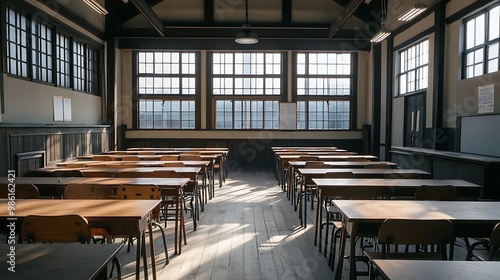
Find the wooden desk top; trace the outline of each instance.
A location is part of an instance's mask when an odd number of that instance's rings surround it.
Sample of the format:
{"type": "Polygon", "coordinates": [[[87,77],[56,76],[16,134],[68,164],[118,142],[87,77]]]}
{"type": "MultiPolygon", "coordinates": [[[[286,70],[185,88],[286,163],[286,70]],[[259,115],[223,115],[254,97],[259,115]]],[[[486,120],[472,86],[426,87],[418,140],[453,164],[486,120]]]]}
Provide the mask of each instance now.
{"type": "Polygon", "coordinates": [[[412,187],[410,188],[417,187],[423,185],[451,185],[457,187],[477,188],[481,188],[481,186],[464,180],[456,179],[381,179],[383,178],[365,179],[351,178],[347,179],[313,178],[312,180],[317,184],[318,188],[341,187],[359,186],[368,187],[412,187]]]}
{"type": "MultiPolygon", "coordinates": [[[[320,160],[322,161],[319,161],[332,166],[332,168],[346,167],[353,168],[362,168],[366,166],[368,164],[378,163],[382,163],[390,165],[392,167],[396,167],[397,165],[396,163],[384,161],[379,161],[375,162],[369,161],[349,161],[348,159],[344,161],[326,161],[320,160]]],[[[305,167],[306,161],[291,161],[290,160],[289,165],[295,168],[305,167]]]]}
{"type": "MultiPolygon", "coordinates": [[[[365,159],[376,160],[377,158],[376,156],[370,155],[343,155],[339,154],[341,155],[314,155],[312,156],[317,156],[320,161],[323,160],[328,160],[332,161],[337,160],[344,160],[348,161],[350,159],[365,159]]],[[[278,155],[281,159],[288,160],[298,159],[302,155],[278,155]]]]}
{"type": "Polygon", "coordinates": [[[125,166],[150,167],[163,167],[165,163],[176,163],[180,162],[184,163],[185,167],[201,167],[210,165],[211,161],[73,161],[71,162],[65,162],[57,163],[56,166],[61,167],[67,167],[73,164],[85,165],[87,167],[95,167],[99,166],[100,167],[107,166],[112,167],[125,166]]]}
{"type": "MultiPolygon", "coordinates": [[[[140,160],[147,160],[160,161],[162,156],[163,155],[133,155],[139,157],[140,160]]],[[[199,156],[201,156],[202,160],[207,160],[214,159],[222,157],[222,154],[203,154],[199,156]]],[[[109,154],[111,155],[106,155],[118,161],[121,161],[124,157],[128,157],[132,155],[123,155],[109,154]]],[[[92,160],[95,155],[85,155],[77,157],[80,160],[92,160]]]]}
{"type": "Polygon", "coordinates": [[[84,200],[74,199],[59,199],[55,200],[43,199],[36,199],[16,200],[14,215],[10,215],[7,205],[8,199],[0,199],[0,217],[4,218],[13,217],[23,218],[29,215],[55,215],[78,214],[88,219],[111,218],[128,218],[141,219],[147,216],[160,202],[160,200],[100,200],[88,199],[84,200]]]}
{"type": "Polygon", "coordinates": [[[181,173],[199,173],[202,169],[199,167],[139,167],[122,167],[100,166],[96,167],[92,166],[91,167],[69,168],[48,167],[42,168],[35,170],[35,172],[44,173],[52,173],[58,171],[80,170],[84,173],[99,172],[109,172],[113,173],[130,172],[142,172],[165,171],[175,171],[181,173]]]}
{"type": "MultiPolygon", "coordinates": [[[[71,180],[74,177],[63,177],[59,178],[55,177],[16,177],[15,179],[15,183],[18,184],[24,184],[45,185],[58,185],[62,186],[67,185],[67,181],[71,180]]],[[[3,182],[7,182],[7,177],[0,177],[0,183],[3,182]]]]}
{"type": "Polygon", "coordinates": [[[81,280],[95,279],[99,275],[101,271],[106,271],[107,265],[119,251],[123,247],[123,243],[118,243],[114,244],[15,244],[15,273],[7,270],[10,265],[7,263],[11,245],[5,244],[0,244],[0,279],[17,279],[21,280],[28,279],[48,279],[55,280],[72,278],[70,279],[81,280]]]}
{"type": "Polygon", "coordinates": [[[164,187],[173,188],[181,188],[189,182],[190,178],[109,178],[87,177],[75,177],[67,181],[67,184],[91,184],[107,186],[115,186],[125,184],[145,185],[149,185],[154,184],[161,188],[166,188],[164,187]]]}
{"type": "Polygon", "coordinates": [[[445,261],[403,260],[387,260],[381,259],[375,261],[375,265],[384,278],[388,280],[413,279],[438,280],[471,280],[469,279],[483,280],[498,279],[500,272],[500,262],[492,262],[486,261],[482,262],[476,261],[445,261]]]}
{"type": "Polygon", "coordinates": [[[500,221],[500,202],[470,201],[426,201],[404,200],[332,200],[344,217],[351,222],[382,222],[386,219],[449,219],[450,221],[473,222],[481,222],[496,223],[500,221]]]}
{"type": "Polygon", "coordinates": [[[351,172],[355,175],[375,175],[375,174],[379,175],[400,174],[417,174],[425,176],[429,176],[432,175],[428,172],[417,169],[383,169],[361,168],[299,168],[298,170],[300,174],[307,175],[323,175],[327,173],[344,172],[351,172]]]}

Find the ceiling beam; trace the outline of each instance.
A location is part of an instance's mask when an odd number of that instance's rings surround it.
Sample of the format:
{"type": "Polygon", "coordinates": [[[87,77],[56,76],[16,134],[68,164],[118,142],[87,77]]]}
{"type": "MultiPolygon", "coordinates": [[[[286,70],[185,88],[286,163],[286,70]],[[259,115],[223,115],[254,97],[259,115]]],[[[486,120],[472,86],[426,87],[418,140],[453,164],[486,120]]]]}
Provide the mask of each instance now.
{"type": "MultiPolygon", "coordinates": [[[[364,2],[365,4],[360,6],[356,10],[353,15],[357,18],[365,22],[366,23],[368,23],[374,20],[378,21],[379,17],[374,9],[375,4],[373,4],[380,1],[377,1],[379,0],[367,2],[366,0],[364,2]]],[[[342,7],[346,7],[348,4],[350,0],[332,0],[336,3],[342,6],[342,7]]]]}
{"type": "Polygon", "coordinates": [[[163,23],[152,9],[145,1],[146,0],[130,0],[149,22],[157,31],[161,36],[165,36],[165,28],[163,23]]]}
{"type": "Polygon", "coordinates": [[[204,22],[206,23],[210,23],[210,24],[214,23],[214,1],[212,0],[205,0],[204,3],[204,22]]]}
{"type": "Polygon", "coordinates": [[[285,24],[291,24],[292,20],[292,0],[282,0],[282,23],[285,24]]]}
{"type": "Polygon", "coordinates": [[[335,34],[340,28],[354,13],[358,8],[365,0],[350,0],[344,8],[340,13],[332,24],[329,29],[329,37],[333,37],[335,34]]]}
{"type": "MultiPolygon", "coordinates": [[[[117,17],[117,22],[121,24],[132,19],[133,18],[141,14],[137,8],[132,4],[128,2],[125,4],[123,1],[109,0],[115,2],[121,2],[121,4],[117,6],[118,12],[116,19],[117,17]]],[[[164,1],[162,0],[145,0],[148,5],[148,6],[152,7],[164,1]]]]}

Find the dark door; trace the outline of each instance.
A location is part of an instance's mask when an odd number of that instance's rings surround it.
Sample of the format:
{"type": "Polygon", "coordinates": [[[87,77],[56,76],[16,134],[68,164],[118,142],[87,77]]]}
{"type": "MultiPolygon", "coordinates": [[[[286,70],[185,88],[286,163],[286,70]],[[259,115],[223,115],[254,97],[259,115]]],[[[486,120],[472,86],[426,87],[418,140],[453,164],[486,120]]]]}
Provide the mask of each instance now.
{"type": "Polygon", "coordinates": [[[425,93],[417,94],[405,97],[405,146],[412,147],[423,147],[424,132],[425,124],[425,93]]]}

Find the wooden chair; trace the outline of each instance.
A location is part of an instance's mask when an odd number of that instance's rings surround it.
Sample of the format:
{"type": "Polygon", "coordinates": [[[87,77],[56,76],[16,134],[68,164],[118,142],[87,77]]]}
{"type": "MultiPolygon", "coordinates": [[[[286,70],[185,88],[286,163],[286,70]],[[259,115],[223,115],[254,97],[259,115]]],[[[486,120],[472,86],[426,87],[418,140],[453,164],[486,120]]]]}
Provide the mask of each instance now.
{"type": "Polygon", "coordinates": [[[447,185],[437,185],[433,186],[427,185],[422,185],[417,188],[415,192],[414,196],[416,200],[437,200],[441,201],[446,200],[452,200],[456,199],[457,195],[457,191],[455,186],[447,185]]]}
{"type": "Polygon", "coordinates": [[[175,154],[171,154],[173,155],[163,155],[160,157],[160,161],[178,161],[179,159],[179,155],[175,154]]]}
{"type": "MultiPolygon", "coordinates": [[[[64,194],[64,199],[106,199],[111,196],[108,191],[105,187],[100,185],[82,184],[70,184],[65,187],[64,194]]],[[[102,244],[103,242],[112,243],[112,237],[106,229],[102,228],[91,228],[92,239],[95,243],[100,240],[102,244]]]]}
{"type": "Polygon", "coordinates": [[[378,236],[378,241],[382,247],[381,252],[364,252],[369,259],[369,263],[370,267],[369,272],[370,279],[374,279],[375,275],[373,264],[373,259],[401,259],[424,260],[448,260],[447,246],[453,246],[454,234],[454,228],[452,223],[448,220],[416,220],[394,219],[387,219],[380,225],[378,236]],[[398,245],[414,245],[414,253],[407,249],[403,252],[398,251],[398,245]],[[422,250],[422,246],[430,245],[437,246],[438,250],[422,250]],[[394,245],[392,249],[390,245],[394,245]]]}
{"type": "Polygon", "coordinates": [[[76,169],[72,170],[55,170],[51,175],[51,177],[84,177],[84,173],[80,170],[76,169]]]}
{"type": "Polygon", "coordinates": [[[129,155],[122,157],[122,161],[140,161],[140,157],[135,155],[129,155]]]}
{"type": "Polygon", "coordinates": [[[163,166],[166,167],[183,167],[185,166],[184,162],[178,161],[170,161],[172,162],[167,162],[163,163],[163,166]]]}
{"type": "Polygon", "coordinates": [[[93,161],[112,161],[116,160],[116,158],[109,155],[94,155],[92,158],[93,161]]]}
{"type": "MultiPolygon", "coordinates": [[[[15,198],[18,199],[37,199],[41,196],[39,196],[39,191],[37,187],[31,184],[16,184],[15,187],[15,198]]],[[[2,183],[1,185],[0,183],[0,198],[8,198],[9,190],[8,184],[6,184],[2,183]]]]}
{"type": "Polygon", "coordinates": [[[84,184],[70,184],[65,187],[64,196],[65,199],[106,199],[108,196],[107,191],[105,187],[100,185],[84,184]]]}
{"type": "Polygon", "coordinates": [[[202,161],[202,157],[200,155],[188,154],[180,154],[179,156],[179,160],[182,161],[202,161]]]}
{"type": "MultiPolygon", "coordinates": [[[[120,186],[117,190],[117,197],[120,199],[125,199],[148,200],[160,200],[160,189],[155,185],[139,185],[125,184],[120,186]]],[[[163,243],[166,260],[166,264],[170,263],[169,262],[167,246],[164,230],[162,226],[156,221],[160,219],[160,205],[152,211],[152,222],[160,229],[162,236],[163,243]]],[[[130,251],[130,245],[133,239],[129,238],[129,242],[128,251],[130,251]]]]}
{"type": "Polygon", "coordinates": [[[483,257],[474,254],[474,250],[480,245],[489,250],[489,255],[488,253],[487,261],[491,261],[495,260],[496,255],[500,253],[500,223],[497,223],[493,229],[488,239],[484,239],[471,244],[467,251],[466,260],[469,261],[474,257],[481,261],[485,260],[483,257]]]}
{"type": "Polygon", "coordinates": [[[116,176],[118,178],[152,178],[153,176],[153,172],[131,172],[126,171],[122,172],[118,172],[116,176]]]}
{"type": "Polygon", "coordinates": [[[21,239],[30,243],[45,242],[72,242],[89,243],[91,236],[90,226],[85,218],[79,215],[44,216],[34,215],[28,215],[23,220],[21,228],[21,239]]]}
{"type": "MultiPolygon", "coordinates": [[[[342,194],[341,199],[348,200],[360,200],[383,199],[390,199],[391,191],[389,188],[365,187],[358,187],[350,187],[342,189],[342,194]]],[[[337,246],[337,241],[340,237],[340,233],[342,229],[342,225],[341,221],[333,221],[333,226],[331,238],[330,243],[330,248],[329,263],[332,270],[333,270],[335,262],[335,254],[337,246]]],[[[327,213],[331,213],[338,212],[338,209],[334,205],[330,206],[327,206],[327,213]]],[[[361,257],[356,260],[366,261],[361,257]]],[[[356,242],[356,240],[350,242],[356,242]]],[[[350,261],[356,261],[355,259],[350,261]]],[[[327,215],[328,220],[329,215],[327,215]]],[[[363,245],[360,246],[364,247],[363,245]]]]}
{"type": "Polygon", "coordinates": [[[389,164],[385,163],[369,163],[364,166],[364,168],[377,169],[391,169],[391,166],[389,164]]]}

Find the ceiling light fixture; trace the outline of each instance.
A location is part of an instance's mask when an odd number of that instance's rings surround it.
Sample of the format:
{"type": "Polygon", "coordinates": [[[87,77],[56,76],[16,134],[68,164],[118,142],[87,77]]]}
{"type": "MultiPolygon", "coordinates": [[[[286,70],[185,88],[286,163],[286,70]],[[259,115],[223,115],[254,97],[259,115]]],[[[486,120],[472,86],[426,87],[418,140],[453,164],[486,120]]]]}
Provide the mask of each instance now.
{"type": "Polygon", "coordinates": [[[380,31],[373,36],[370,40],[370,42],[374,43],[378,43],[382,41],[386,38],[391,34],[391,31],[386,28],[385,23],[387,16],[387,11],[386,2],[385,0],[381,0],[381,24],[380,31]]]}
{"type": "Polygon", "coordinates": [[[95,0],[83,0],[83,2],[84,2],[88,5],[98,13],[104,15],[108,14],[108,11],[95,0]]]}
{"type": "Polygon", "coordinates": [[[428,7],[428,6],[420,2],[419,3],[415,5],[408,10],[397,18],[400,21],[409,21],[416,17],[418,15],[425,11],[428,7]]]}
{"type": "Polygon", "coordinates": [[[243,29],[239,32],[237,34],[235,38],[235,42],[239,44],[254,44],[258,42],[258,37],[250,28],[251,25],[248,22],[248,0],[245,0],[245,1],[246,23],[243,25],[243,29]]]}

